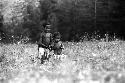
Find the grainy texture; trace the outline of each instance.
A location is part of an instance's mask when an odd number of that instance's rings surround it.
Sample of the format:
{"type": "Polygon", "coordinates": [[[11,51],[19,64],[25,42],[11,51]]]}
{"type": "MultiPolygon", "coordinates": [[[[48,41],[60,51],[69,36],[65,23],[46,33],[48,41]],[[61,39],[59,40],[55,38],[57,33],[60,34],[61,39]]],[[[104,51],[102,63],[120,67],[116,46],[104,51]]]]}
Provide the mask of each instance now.
{"type": "Polygon", "coordinates": [[[70,42],[64,43],[65,47],[65,49],[62,53],[68,56],[65,60],[61,61],[51,59],[50,62],[47,62],[43,64],[40,64],[38,59],[36,58],[38,54],[37,47],[38,46],[34,44],[30,44],[8,45],[4,45],[0,47],[1,54],[0,71],[0,82],[3,83],[52,83],[123,83],[125,82],[124,77],[125,79],[124,71],[125,67],[124,66],[125,61],[124,58],[125,49],[125,45],[123,41],[119,41],[105,42],[101,41],[103,42],[82,42],[76,43],[70,42]]]}

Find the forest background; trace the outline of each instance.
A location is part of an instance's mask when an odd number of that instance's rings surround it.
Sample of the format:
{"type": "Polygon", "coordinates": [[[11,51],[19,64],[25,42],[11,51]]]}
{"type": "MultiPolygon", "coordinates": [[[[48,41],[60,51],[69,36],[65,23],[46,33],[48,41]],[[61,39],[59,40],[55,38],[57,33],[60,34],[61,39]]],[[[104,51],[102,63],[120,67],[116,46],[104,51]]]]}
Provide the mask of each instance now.
{"type": "Polygon", "coordinates": [[[124,29],[125,23],[124,24],[125,19],[124,12],[125,14],[124,5],[124,1],[114,0],[10,0],[1,0],[0,3],[0,23],[1,41],[5,43],[15,42],[19,40],[27,37],[30,41],[30,42],[34,42],[38,41],[40,32],[43,30],[43,26],[47,23],[45,22],[50,22],[52,29],[52,33],[56,31],[59,31],[62,35],[62,40],[65,41],[79,41],[86,38],[86,36],[89,41],[92,37],[93,38],[99,39],[105,37],[105,33],[106,34],[110,35],[110,37],[119,37],[123,39],[124,39],[125,31],[124,29]]]}

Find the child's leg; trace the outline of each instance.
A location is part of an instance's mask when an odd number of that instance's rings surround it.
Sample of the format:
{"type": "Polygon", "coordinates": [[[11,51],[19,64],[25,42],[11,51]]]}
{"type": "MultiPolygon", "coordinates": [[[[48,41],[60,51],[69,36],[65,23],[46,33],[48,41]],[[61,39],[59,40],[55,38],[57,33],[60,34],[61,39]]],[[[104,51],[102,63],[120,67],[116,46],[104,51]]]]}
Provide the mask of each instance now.
{"type": "Polygon", "coordinates": [[[62,49],[58,49],[57,51],[57,55],[61,55],[62,53],[62,49]]]}
{"type": "Polygon", "coordinates": [[[44,54],[44,50],[45,52],[44,48],[40,47],[39,48],[39,58],[42,58],[44,54]]]}
{"type": "Polygon", "coordinates": [[[48,60],[49,58],[49,49],[46,49],[45,54],[46,59],[48,60]]]}
{"type": "Polygon", "coordinates": [[[39,55],[38,53],[38,58],[40,58],[42,65],[44,62],[45,55],[44,57],[44,55],[45,49],[41,47],[38,48],[39,55]]]}
{"type": "Polygon", "coordinates": [[[58,50],[56,48],[54,51],[54,57],[55,59],[59,59],[59,57],[58,50]]]}
{"type": "Polygon", "coordinates": [[[59,59],[59,55],[55,55],[54,53],[54,59],[59,59]]]}

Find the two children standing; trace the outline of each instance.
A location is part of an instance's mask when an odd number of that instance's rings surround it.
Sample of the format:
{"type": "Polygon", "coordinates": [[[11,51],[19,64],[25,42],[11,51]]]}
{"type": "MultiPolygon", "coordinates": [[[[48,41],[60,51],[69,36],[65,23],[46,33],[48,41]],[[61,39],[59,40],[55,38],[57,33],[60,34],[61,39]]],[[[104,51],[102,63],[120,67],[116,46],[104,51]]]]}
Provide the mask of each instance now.
{"type": "Polygon", "coordinates": [[[62,51],[64,48],[64,47],[60,39],[61,39],[61,36],[59,32],[55,32],[54,34],[51,34],[51,25],[47,24],[49,25],[45,25],[47,26],[45,27],[43,32],[40,34],[40,38],[38,44],[38,52],[41,54],[39,54],[41,57],[41,62],[45,62],[43,61],[50,58],[50,55],[48,54],[50,50],[51,52],[53,50],[55,55],[61,55],[62,51]]]}

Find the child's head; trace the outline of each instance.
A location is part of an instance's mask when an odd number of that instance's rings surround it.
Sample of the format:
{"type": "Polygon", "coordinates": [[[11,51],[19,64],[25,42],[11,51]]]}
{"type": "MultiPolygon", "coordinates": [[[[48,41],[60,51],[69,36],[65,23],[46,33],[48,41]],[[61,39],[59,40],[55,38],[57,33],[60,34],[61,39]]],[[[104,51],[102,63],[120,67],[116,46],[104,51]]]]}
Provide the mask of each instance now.
{"type": "Polygon", "coordinates": [[[50,32],[51,30],[51,25],[49,24],[47,24],[45,28],[45,32],[50,32]]]}
{"type": "Polygon", "coordinates": [[[60,41],[61,36],[59,32],[55,32],[53,36],[53,37],[55,41],[60,41]]]}
{"type": "Polygon", "coordinates": [[[56,37],[55,42],[59,42],[60,40],[60,38],[57,38],[56,37]]]}

